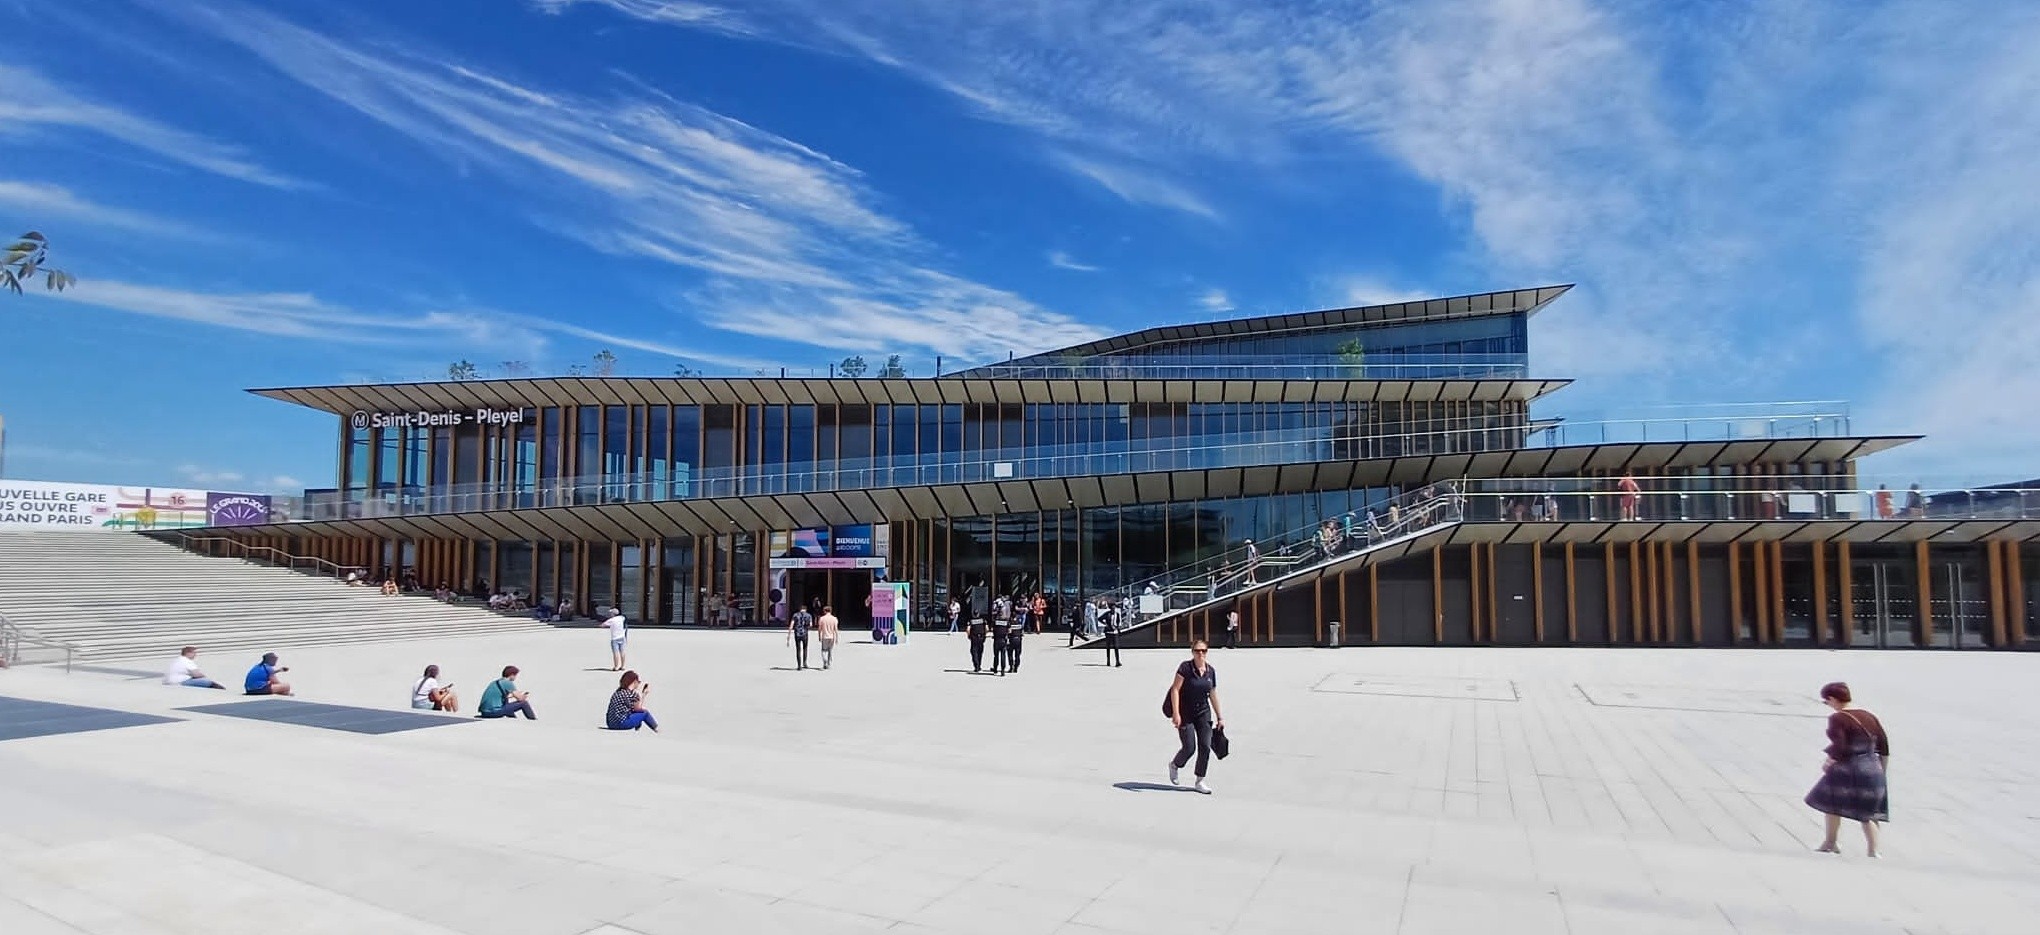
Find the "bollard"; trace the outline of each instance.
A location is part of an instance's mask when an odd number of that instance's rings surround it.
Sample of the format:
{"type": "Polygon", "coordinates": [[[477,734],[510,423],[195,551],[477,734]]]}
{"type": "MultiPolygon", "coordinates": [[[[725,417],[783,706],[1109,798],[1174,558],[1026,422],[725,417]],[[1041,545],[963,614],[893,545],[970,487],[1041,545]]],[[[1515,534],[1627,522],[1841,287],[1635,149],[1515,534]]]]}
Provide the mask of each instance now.
{"type": "Polygon", "coordinates": [[[1328,625],[1328,648],[1340,648],[1341,625],[1339,621],[1331,621],[1328,625]]]}

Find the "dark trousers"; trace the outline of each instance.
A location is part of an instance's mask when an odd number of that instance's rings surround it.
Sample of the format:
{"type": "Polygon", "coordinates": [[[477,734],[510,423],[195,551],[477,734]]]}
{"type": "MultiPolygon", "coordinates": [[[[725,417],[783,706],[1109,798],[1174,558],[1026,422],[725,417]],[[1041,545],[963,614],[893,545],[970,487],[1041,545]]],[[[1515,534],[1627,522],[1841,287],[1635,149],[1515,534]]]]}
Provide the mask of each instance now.
{"type": "Polygon", "coordinates": [[[1118,631],[1115,629],[1106,631],[1105,638],[1106,666],[1117,666],[1122,665],[1118,631]]]}
{"type": "Polygon", "coordinates": [[[1009,671],[1016,672],[1020,663],[1023,638],[1023,630],[1019,627],[1015,627],[1009,637],[1008,660],[1009,671]]]}
{"type": "Polygon", "coordinates": [[[971,663],[973,672],[981,671],[983,667],[983,660],[986,638],[982,632],[973,631],[969,637],[971,663]]]}
{"type": "Polygon", "coordinates": [[[528,719],[535,720],[535,715],[529,702],[525,700],[515,700],[508,703],[501,708],[493,712],[483,712],[479,716],[486,719],[505,718],[511,718],[520,713],[528,719]]]}
{"type": "Polygon", "coordinates": [[[1238,632],[1236,628],[1229,628],[1225,631],[1224,638],[1224,644],[1226,648],[1236,648],[1237,644],[1238,632]]]}
{"type": "Polygon", "coordinates": [[[807,660],[809,644],[808,633],[802,632],[791,637],[796,656],[797,669],[805,669],[807,665],[807,660]]]}
{"type": "Polygon", "coordinates": [[[1010,640],[1010,627],[1000,627],[995,629],[992,639],[993,647],[993,657],[992,672],[997,673],[1006,672],[1010,640]]]}
{"type": "Polygon", "coordinates": [[[1173,766],[1180,768],[1189,763],[1194,752],[1196,760],[1194,775],[1201,779],[1207,775],[1213,734],[1213,723],[1210,713],[1207,711],[1194,717],[1185,718],[1178,731],[1181,747],[1172,761],[1173,766]]]}

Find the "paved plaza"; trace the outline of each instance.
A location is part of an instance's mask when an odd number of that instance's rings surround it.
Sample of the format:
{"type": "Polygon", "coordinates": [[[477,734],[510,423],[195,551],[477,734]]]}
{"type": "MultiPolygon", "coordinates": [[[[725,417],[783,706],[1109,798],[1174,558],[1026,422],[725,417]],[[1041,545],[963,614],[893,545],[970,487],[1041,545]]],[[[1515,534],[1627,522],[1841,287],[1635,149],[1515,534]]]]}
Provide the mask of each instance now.
{"type": "MultiPolygon", "coordinates": [[[[1440,649],[1247,650],[1215,653],[1234,754],[1212,769],[1212,797],[1167,788],[1164,767],[1175,741],[1158,708],[1178,651],[1128,651],[1123,669],[1034,636],[1017,677],[971,676],[961,637],[933,633],[891,648],[852,634],[833,671],[794,672],[781,638],[765,632],[634,632],[630,662],[650,680],[662,735],[596,729],[613,677],[600,631],[566,631],[282,652],[304,701],[400,710],[424,663],[438,663],[468,708],[502,664],[520,665],[540,721],[476,722],[372,734],[180,710],[241,701],[236,693],[169,688],[118,670],[156,671],[164,659],[69,674],[35,667],[0,672],[0,695],[177,719],[0,742],[0,933],[465,933],[500,935],[739,933],[1463,933],[1825,933],[2031,932],[2040,929],[2040,731],[2021,704],[2040,661],[2025,655],[1702,650],[1440,649]],[[1820,683],[1845,678],[1893,736],[1893,819],[1876,862],[1849,828],[1840,858],[1812,853],[1820,822],[1799,802],[1822,762],[1820,683]]],[[[253,659],[203,657],[200,665],[236,682],[253,659]]]]}

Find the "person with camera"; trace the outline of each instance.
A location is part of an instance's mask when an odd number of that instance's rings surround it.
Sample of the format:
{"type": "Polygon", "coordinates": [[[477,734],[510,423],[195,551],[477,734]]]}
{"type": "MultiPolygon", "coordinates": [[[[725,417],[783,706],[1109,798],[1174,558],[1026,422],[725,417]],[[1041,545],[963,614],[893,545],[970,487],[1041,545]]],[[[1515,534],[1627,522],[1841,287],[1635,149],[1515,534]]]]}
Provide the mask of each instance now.
{"type": "Polygon", "coordinates": [[[634,731],[642,727],[649,727],[655,733],[659,731],[658,723],[645,706],[645,698],[648,694],[651,686],[641,680],[635,671],[625,671],[620,679],[619,687],[611,696],[605,716],[606,729],[634,731]]]}

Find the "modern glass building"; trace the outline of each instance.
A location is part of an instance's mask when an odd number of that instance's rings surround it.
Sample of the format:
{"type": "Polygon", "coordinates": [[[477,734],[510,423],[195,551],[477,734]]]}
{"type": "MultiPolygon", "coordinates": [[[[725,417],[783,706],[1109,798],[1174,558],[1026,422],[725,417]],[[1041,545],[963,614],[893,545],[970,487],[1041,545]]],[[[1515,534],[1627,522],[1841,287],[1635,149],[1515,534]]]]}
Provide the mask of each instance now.
{"type": "Polygon", "coordinates": [[[2028,604],[2033,524],[1935,517],[1864,517],[1855,460],[1913,438],[1852,434],[1846,405],[1819,402],[1659,410],[1588,421],[1533,416],[1533,404],[1569,382],[1530,374],[1528,320],[1569,286],[1161,327],[931,377],[561,377],[263,389],[254,392],[336,416],[336,484],[309,492],[299,521],[218,533],[367,569],[411,570],[423,584],[512,591],[590,612],[611,605],[647,624],[696,624],[721,605],[746,622],[769,622],[783,605],[821,596],[856,621],[876,580],[908,583],[913,616],[924,626],[977,583],[989,593],[1043,594],[1057,626],[1097,599],[1126,603],[1154,642],[1183,642],[1240,608],[1251,644],[1323,643],[1338,620],[1346,642],[2022,645],[2028,604]],[[1943,582],[1934,555],[1965,569],[1943,582]]]}

